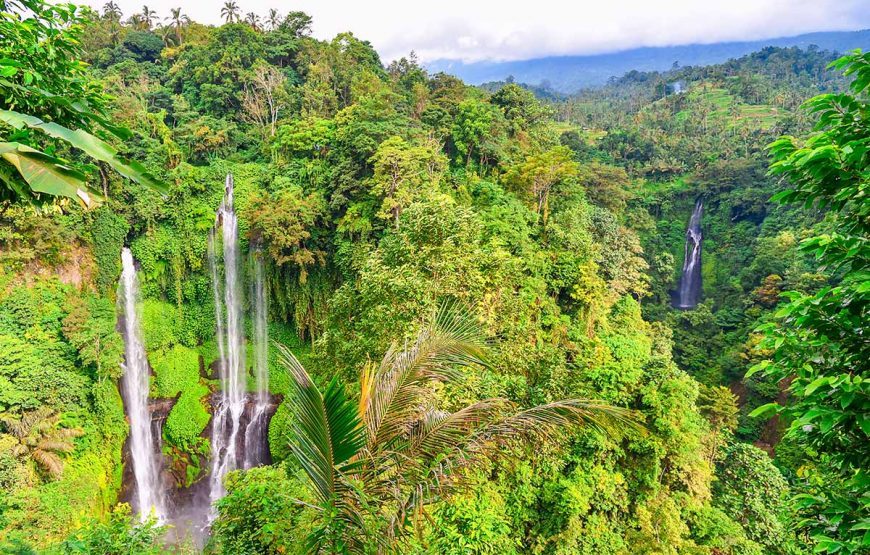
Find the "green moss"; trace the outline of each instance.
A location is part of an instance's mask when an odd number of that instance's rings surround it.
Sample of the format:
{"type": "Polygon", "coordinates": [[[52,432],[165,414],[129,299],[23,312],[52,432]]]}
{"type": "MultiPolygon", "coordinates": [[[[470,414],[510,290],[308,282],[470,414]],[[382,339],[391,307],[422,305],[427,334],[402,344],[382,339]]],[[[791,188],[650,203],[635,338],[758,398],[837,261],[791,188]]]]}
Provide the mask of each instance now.
{"type": "Polygon", "coordinates": [[[179,344],[180,340],[177,333],[177,326],[179,311],[175,306],[156,300],[149,299],[142,302],[142,329],[146,352],[151,353],[168,349],[174,345],[179,344]]]}
{"type": "Polygon", "coordinates": [[[90,227],[93,251],[97,266],[96,285],[103,294],[114,290],[121,268],[120,253],[129,228],[129,223],[121,216],[113,212],[108,207],[102,207],[94,211],[94,217],[90,227]]]}
{"type": "Polygon", "coordinates": [[[179,397],[169,414],[164,425],[163,434],[167,451],[176,459],[176,463],[184,466],[187,484],[191,484],[200,473],[199,457],[207,454],[207,441],[200,436],[210,420],[207,403],[209,389],[200,376],[200,358],[198,352],[190,348],[177,344],[167,349],[155,351],[149,358],[155,373],[152,395],[158,397],[179,397]]]}
{"type": "Polygon", "coordinates": [[[286,399],[280,405],[270,421],[268,433],[268,438],[270,453],[274,462],[279,462],[288,458],[291,453],[289,445],[290,441],[290,425],[292,418],[292,409],[290,401],[286,399]]]}
{"type": "Polygon", "coordinates": [[[180,345],[176,345],[168,349],[155,351],[150,357],[150,361],[155,373],[154,383],[152,389],[152,397],[174,397],[180,392],[185,392],[200,385],[199,354],[194,350],[180,345]]]}
{"type": "Polygon", "coordinates": [[[173,407],[164,425],[163,434],[166,441],[170,444],[189,454],[201,455],[201,446],[204,440],[200,435],[208,424],[210,416],[204,405],[204,398],[208,393],[208,388],[200,385],[194,389],[185,391],[173,407]]]}

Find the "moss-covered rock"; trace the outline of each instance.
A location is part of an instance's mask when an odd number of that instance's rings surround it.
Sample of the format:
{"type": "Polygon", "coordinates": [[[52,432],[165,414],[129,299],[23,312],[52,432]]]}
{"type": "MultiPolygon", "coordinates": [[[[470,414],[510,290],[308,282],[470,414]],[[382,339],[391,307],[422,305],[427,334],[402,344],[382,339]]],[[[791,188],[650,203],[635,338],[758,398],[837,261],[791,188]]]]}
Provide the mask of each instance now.
{"type": "Polygon", "coordinates": [[[200,458],[208,454],[208,441],[201,436],[209,421],[208,401],[209,389],[200,377],[200,358],[196,350],[177,344],[169,348],[156,351],[150,355],[150,361],[155,373],[151,396],[165,398],[177,398],[164,424],[163,435],[166,450],[173,459],[173,467],[184,485],[188,485],[199,477],[201,466],[200,458]]]}

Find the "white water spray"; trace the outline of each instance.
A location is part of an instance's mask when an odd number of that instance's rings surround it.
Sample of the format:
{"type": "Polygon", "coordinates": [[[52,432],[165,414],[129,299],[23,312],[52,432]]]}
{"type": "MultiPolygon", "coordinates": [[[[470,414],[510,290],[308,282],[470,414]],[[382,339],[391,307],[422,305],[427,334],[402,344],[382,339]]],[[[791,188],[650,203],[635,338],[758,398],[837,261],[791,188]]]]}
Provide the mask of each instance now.
{"type": "Polygon", "coordinates": [[[117,295],[119,307],[124,323],[125,359],[123,366],[123,380],[124,400],[130,425],[129,443],[136,486],[135,495],[136,509],[143,519],[153,513],[159,522],[165,522],[167,517],[164,490],[160,476],[159,441],[155,442],[151,429],[151,418],[148,406],[150,372],[143,343],[138,305],[139,293],[138,281],[133,258],[129,249],[125,248],[121,252],[122,264],[122,273],[117,295]]]}
{"type": "Polygon", "coordinates": [[[703,209],[702,199],[698,199],[690,219],[689,225],[687,229],[685,247],[685,257],[678,292],[678,308],[689,309],[695,307],[699,301],[701,289],[701,245],[702,241],[701,220],[703,209]]]}
{"type": "Polygon", "coordinates": [[[217,213],[215,228],[209,236],[209,263],[213,281],[219,355],[219,371],[221,382],[221,394],[213,417],[212,432],[212,464],[210,480],[210,499],[212,504],[225,495],[223,480],[227,473],[239,467],[238,452],[238,438],[241,418],[245,405],[246,376],[245,367],[245,350],[240,279],[238,224],[233,205],[233,177],[227,174],[224,199],[217,213]],[[222,231],[223,267],[223,280],[220,279],[216,253],[216,231],[219,226],[222,231]]]}
{"type": "Polygon", "coordinates": [[[250,468],[262,463],[265,459],[264,447],[266,443],[265,438],[267,434],[267,412],[269,404],[268,338],[267,307],[267,292],[265,284],[262,252],[258,249],[251,254],[253,279],[252,290],[255,374],[257,385],[256,402],[245,432],[245,453],[244,468],[250,468]]]}

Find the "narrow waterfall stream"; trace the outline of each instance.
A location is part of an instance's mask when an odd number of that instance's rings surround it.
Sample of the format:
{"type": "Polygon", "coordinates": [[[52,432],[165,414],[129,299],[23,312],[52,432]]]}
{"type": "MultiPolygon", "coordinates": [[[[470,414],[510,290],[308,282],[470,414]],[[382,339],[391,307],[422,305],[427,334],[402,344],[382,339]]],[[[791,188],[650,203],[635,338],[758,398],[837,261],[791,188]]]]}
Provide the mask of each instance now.
{"type": "Polygon", "coordinates": [[[254,374],[256,379],[257,391],[253,410],[245,432],[245,451],[244,468],[250,468],[263,463],[267,455],[267,412],[270,404],[269,389],[267,300],[268,296],[265,284],[262,251],[257,249],[251,252],[251,262],[253,278],[252,285],[253,330],[254,334],[254,374]]]}
{"type": "Polygon", "coordinates": [[[677,308],[686,309],[694,308],[700,300],[701,286],[701,247],[702,243],[701,220],[703,212],[703,201],[698,198],[692,213],[686,234],[684,262],[677,295],[677,308]]]}
{"type": "Polygon", "coordinates": [[[148,406],[150,386],[150,371],[142,338],[138,301],[139,297],[139,287],[132,253],[126,247],[121,252],[122,272],[117,294],[119,312],[123,317],[123,332],[125,347],[125,356],[123,366],[122,391],[130,428],[129,442],[135,485],[133,501],[135,509],[143,519],[153,513],[159,522],[165,522],[167,517],[165,492],[161,478],[159,435],[156,440],[152,432],[152,421],[148,406]]]}
{"type": "Polygon", "coordinates": [[[210,499],[212,504],[225,494],[223,480],[227,473],[239,467],[238,438],[245,405],[246,382],[245,359],[245,344],[243,328],[242,293],[240,278],[238,223],[233,204],[233,177],[228,173],[225,184],[225,195],[217,214],[215,227],[209,237],[208,259],[213,281],[217,340],[219,351],[219,372],[221,384],[221,392],[212,420],[212,454],[210,484],[210,499]],[[219,227],[221,231],[223,262],[221,275],[216,254],[216,234],[219,227]]]}

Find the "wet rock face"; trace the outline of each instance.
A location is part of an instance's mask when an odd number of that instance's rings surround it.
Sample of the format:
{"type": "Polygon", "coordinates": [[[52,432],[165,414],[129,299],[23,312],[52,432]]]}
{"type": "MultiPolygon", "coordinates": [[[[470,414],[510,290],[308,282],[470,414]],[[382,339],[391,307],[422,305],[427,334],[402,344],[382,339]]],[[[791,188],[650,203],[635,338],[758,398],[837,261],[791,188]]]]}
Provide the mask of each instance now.
{"type": "MultiPolygon", "coordinates": [[[[268,401],[265,405],[265,412],[261,415],[257,415],[258,401],[256,394],[249,393],[245,397],[244,409],[240,418],[240,430],[246,430],[253,426],[257,428],[250,434],[238,434],[236,438],[237,468],[246,468],[272,463],[268,445],[268,425],[276,411],[281,401],[281,396],[269,394],[268,401]],[[255,456],[251,457],[250,451],[255,451],[255,456]],[[251,441],[253,437],[256,441],[253,446],[251,441]]],[[[211,394],[210,401],[213,415],[215,413],[214,409],[219,401],[219,393],[211,394]]],[[[203,434],[212,442],[211,435],[214,427],[210,424],[203,434]]]]}
{"type": "MultiPolygon", "coordinates": [[[[162,432],[165,421],[178,399],[177,395],[175,398],[169,398],[149,399],[148,409],[151,419],[150,431],[154,444],[162,447],[162,432]]],[[[135,490],[135,479],[132,462],[132,456],[129,435],[122,448],[122,459],[123,465],[121,489],[119,493],[119,501],[128,503],[132,501],[135,490]]],[[[166,457],[161,455],[160,466],[161,470],[161,482],[166,488],[167,500],[171,506],[172,491],[176,488],[172,487],[178,483],[175,476],[171,471],[171,461],[166,457]]]]}
{"type": "MultiPolygon", "coordinates": [[[[208,518],[210,503],[208,475],[203,475],[187,487],[187,467],[193,462],[186,459],[186,453],[179,457],[163,456],[163,483],[167,485],[166,495],[169,514],[168,519],[180,540],[191,536],[195,540],[204,542],[207,536],[208,518]]],[[[244,434],[238,434],[236,450],[239,454],[238,468],[270,464],[271,460],[268,443],[268,426],[282,400],[282,396],[269,394],[267,402],[258,422],[254,420],[259,406],[257,394],[250,393],[245,396],[245,407],[240,419],[242,429],[253,426],[252,434],[257,440],[254,445],[249,438],[246,446],[244,434]]],[[[177,402],[177,398],[150,399],[148,406],[152,424],[151,429],[155,442],[162,442],[162,433],[164,422],[177,402]]],[[[122,458],[124,462],[121,491],[118,500],[129,503],[133,494],[135,480],[130,462],[129,442],[125,442],[122,458]]],[[[212,414],[219,399],[219,393],[212,393],[208,398],[212,414]]],[[[212,442],[213,425],[205,426],[202,437],[212,442]]],[[[208,470],[208,460],[201,456],[197,467],[208,470]]]]}

